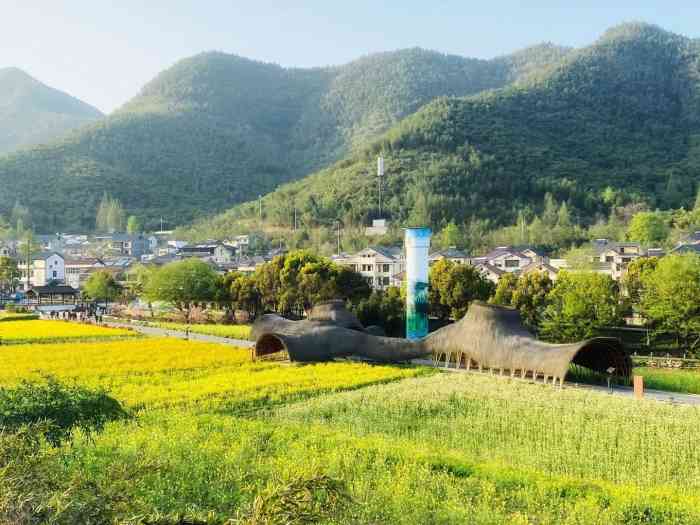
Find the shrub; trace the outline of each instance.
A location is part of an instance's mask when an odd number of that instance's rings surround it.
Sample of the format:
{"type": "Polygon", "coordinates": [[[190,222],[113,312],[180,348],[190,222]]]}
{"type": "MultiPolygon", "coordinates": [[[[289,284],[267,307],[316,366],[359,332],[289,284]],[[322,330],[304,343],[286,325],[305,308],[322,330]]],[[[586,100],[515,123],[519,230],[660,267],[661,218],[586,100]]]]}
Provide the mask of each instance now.
{"type": "Polygon", "coordinates": [[[102,390],[92,390],[76,385],[63,384],[48,376],[43,383],[35,383],[24,381],[14,388],[0,388],[0,428],[15,430],[25,425],[43,422],[47,424],[45,432],[46,439],[53,444],[58,444],[70,431],[73,427],[79,427],[85,430],[101,429],[106,422],[127,416],[127,414],[118,401],[110,397],[102,390]]]}

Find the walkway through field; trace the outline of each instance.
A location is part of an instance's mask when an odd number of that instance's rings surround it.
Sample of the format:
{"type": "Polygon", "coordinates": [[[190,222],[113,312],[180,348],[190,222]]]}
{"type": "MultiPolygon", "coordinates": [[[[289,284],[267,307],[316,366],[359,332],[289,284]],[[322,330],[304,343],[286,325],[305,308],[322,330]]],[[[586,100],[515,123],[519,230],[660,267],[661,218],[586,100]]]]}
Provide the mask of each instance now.
{"type": "Polygon", "coordinates": [[[104,325],[116,328],[128,328],[146,335],[160,337],[170,337],[208,342],[216,343],[246,348],[252,347],[254,343],[250,341],[189,332],[189,335],[182,331],[148,326],[143,326],[136,324],[112,322],[105,322],[104,325]]]}

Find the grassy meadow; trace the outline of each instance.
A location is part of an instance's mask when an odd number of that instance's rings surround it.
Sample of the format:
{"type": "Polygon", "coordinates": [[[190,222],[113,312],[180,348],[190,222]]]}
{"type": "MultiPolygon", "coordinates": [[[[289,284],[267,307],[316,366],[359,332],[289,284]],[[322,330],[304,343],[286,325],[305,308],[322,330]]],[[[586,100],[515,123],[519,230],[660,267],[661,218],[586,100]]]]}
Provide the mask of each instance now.
{"type": "Polygon", "coordinates": [[[371,365],[351,362],[300,365],[277,362],[251,362],[249,350],[230,346],[162,338],[135,338],[112,341],[14,345],[0,348],[0,426],[7,427],[0,435],[0,524],[280,524],[284,523],[387,524],[477,523],[482,524],[613,524],[700,523],[700,408],[634,400],[591,391],[552,387],[485,375],[441,373],[431,368],[371,365]],[[40,437],[51,420],[71,422],[72,431],[51,442],[40,437]],[[27,414],[45,414],[28,427],[12,422],[27,420],[27,414]],[[105,401],[105,395],[123,408],[116,410],[105,401]]]}
{"type": "Polygon", "coordinates": [[[188,325],[184,323],[164,322],[146,322],[145,325],[169,330],[184,332],[189,329],[189,332],[226,338],[248,340],[251,330],[251,325],[232,325],[210,324],[192,324],[188,325]]]}

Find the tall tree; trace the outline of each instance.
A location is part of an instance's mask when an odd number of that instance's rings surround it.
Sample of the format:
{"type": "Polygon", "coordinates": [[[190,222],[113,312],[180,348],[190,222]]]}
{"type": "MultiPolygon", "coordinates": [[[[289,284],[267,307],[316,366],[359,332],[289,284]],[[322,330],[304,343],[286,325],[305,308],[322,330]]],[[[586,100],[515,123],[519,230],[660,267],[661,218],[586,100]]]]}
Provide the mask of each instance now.
{"type": "Polygon", "coordinates": [[[121,292],[121,288],[111,273],[107,271],[96,271],[89,276],[83,287],[83,292],[90,300],[108,302],[113,301],[118,298],[121,292]]]}
{"type": "Polygon", "coordinates": [[[700,343],[700,256],[693,254],[667,256],[660,259],[653,270],[641,273],[641,281],[643,289],[641,296],[641,310],[643,315],[648,318],[657,330],[677,333],[687,346],[696,348],[700,343]]]}
{"type": "Polygon", "coordinates": [[[547,340],[559,342],[571,342],[592,337],[600,327],[620,325],[623,321],[624,308],[621,303],[617,284],[610,276],[593,272],[573,272],[561,271],[554,286],[547,296],[547,306],[543,315],[540,333],[547,340]]]}
{"type": "Polygon", "coordinates": [[[146,286],[145,297],[151,301],[162,301],[170,304],[180,311],[188,322],[191,320],[191,313],[193,308],[198,305],[214,301],[216,292],[217,274],[207,263],[197,259],[188,259],[170,263],[157,270],[149,280],[146,286]]]}
{"type": "Polygon", "coordinates": [[[524,323],[528,328],[534,332],[538,332],[541,324],[543,314],[547,304],[549,294],[553,286],[553,283],[548,274],[543,272],[530,272],[518,278],[515,288],[512,294],[511,305],[519,310],[524,323]]]}
{"type": "Polygon", "coordinates": [[[139,233],[143,230],[141,222],[138,217],[132,215],[128,217],[127,224],[127,234],[134,235],[139,233]]]}
{"type": "Polygon", "coordinates": [[[125,212],[120,201],[111,197],[105,192],[98,206],[96,217],[96,229],[101,232],[114,233],[118,231],[124,231],[125,216],[125,212]]]}
{"type": "Polygon", "coordinates": [[[448,260],[439,260],[430,268],[429,282],[430,286],[429,290],[430,312],[434,315],[442,319],[452,318],[459,321],[466,313],[470,303],[475,300],[487,301],[495,291],[495,286],[481,274],[479,270],[473,266],[454,263],[448,260]]]}
{"type": "Polygon", "coordinates": [[[14,292],[18,284],[21,273],[18,268],[18,265],[16,260],[10,257],[0,256],[0,293],[5,294],[10,294],[14,292]]]}
{"type": "Polygon", "coordinates": [[[633,216],[628,229],[628,239],[639,242],[645,245],[657,244],[663,242],[668,236],[669,230],[666,218],[660,212],[639,212],[633,216]]]}

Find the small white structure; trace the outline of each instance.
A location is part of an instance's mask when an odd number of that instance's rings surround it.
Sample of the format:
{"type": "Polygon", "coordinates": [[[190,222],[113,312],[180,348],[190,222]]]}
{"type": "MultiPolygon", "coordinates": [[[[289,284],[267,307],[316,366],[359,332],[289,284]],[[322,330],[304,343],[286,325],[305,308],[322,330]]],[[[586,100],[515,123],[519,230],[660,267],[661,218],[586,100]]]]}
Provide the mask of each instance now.
{"type": "Polygon", "coordinates": [[[376,219],[372,221],[372,226],[365,228],[365,236],[378,236],[385,235],[388,231],[389,225],[389,221],[385,219],[376,219]]]}
{"type": "Polygon", "coordinates": [[[65,261],[62,255],[56,252],[40,252],[32,255],[31,260],[31,265],[28,269],[26,260],[19,260],[18,267],[22,276],[21,278],[20,289],[25,289],[27,282],[27,277],[29,277],[29,288],[33,287],[44,286],[51,282],[65,282],[65,261]]]}

